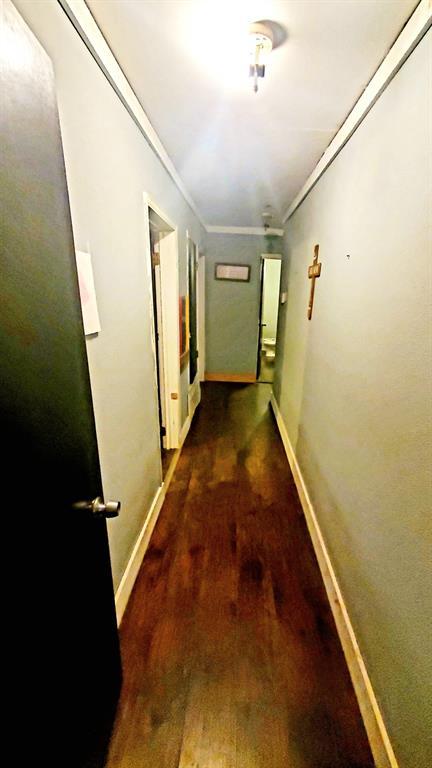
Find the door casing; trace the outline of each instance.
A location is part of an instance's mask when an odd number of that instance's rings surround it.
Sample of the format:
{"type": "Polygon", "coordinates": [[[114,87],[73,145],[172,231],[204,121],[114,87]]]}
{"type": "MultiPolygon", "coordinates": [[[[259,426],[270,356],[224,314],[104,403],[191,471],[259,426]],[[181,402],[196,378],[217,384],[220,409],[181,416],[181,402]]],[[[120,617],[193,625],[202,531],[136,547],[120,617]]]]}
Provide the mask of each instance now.
{"type": "Polygon", "coordinates": [[[263,338],[262,329],[263,298],[264,296],[264,270],[265,260],[273,259],[282,262],[282,254],[264,253],[261,254],[260,267],[260,296],[259,305],[258,328],[258,341],[257,358],[256,379],[259,381],[261,370],[261,356],[262,336],[263,338]]]}
{"type": "Polygon", "coordinates": [[[197,278],[197,309],[198,331],[198,374],[200,383],[205,380],[205,265],[205,255],[197,248],[198,265],[197,278]]]}
{"type": "Polygon", "coordinates": [[[158,381],[156,363],[156,340],[154,336],[154,316],[151,273],[151,252],[148,209],[151,208],[168,226],[171,231],[160,240],[160,285],[161,321],[159,330],[163,357],[161,369],[164,377],[164,387],[160,394],[164,399],[164,411],[166,419],[165,447],[169,449],[178,448],[180,444],[181,418],[180,362],[179,357],[179,286],[178,227],[154,201],[148,194],[144,192],[143,199],[144,207],[145,259],[149,290],[149,308],[152,333],[152,348],[154,363],[154,391],[157,399],[158,381]]]}

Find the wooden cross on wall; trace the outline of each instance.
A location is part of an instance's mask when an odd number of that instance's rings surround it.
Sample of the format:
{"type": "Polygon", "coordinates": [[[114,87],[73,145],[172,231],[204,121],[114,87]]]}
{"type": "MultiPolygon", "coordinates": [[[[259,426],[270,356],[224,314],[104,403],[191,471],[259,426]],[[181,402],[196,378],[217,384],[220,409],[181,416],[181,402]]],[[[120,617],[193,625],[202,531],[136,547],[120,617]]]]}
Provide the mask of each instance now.
{"type": "Polygon", "coordinates": [[[308,320],[311,320],[313,308],[315,288],[315,283],[316,279],[320,277],[321,271],[321,264],[318,260],[319,250],[319,246],[318,244],[314,246],[314,254],[313,263],[308,268],[308,278],[312,280],[311,285],[309,301],[308,308],[308,320]]]}

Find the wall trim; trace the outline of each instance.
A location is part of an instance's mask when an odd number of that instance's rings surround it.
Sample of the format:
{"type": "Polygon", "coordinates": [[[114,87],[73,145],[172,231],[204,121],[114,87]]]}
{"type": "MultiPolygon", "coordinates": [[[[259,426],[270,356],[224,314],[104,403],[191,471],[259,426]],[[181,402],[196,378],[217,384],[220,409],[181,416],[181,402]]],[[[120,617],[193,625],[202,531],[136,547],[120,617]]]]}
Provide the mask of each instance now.
{"type": "Polygon", "coordinates": [[[140,568],[165,497],[167,488],[165,481],[158,489],[151,504],[150,508],[132,552],[131,556],[127,565],[115,594],[115,603],[118,627],[120,626],[127,604],[140,568]]]}
{"type": "Polygon", "coordinates": [[[129,114],[149,145],[161,162],[177,187],[203,226],[206,227],[194,201],[188,192],[172,161],[131,86],[84,0],[57,0],[110,84],[129,114]]]}
{"type": "Polygon", "coordinates": [[[284,232],[284,229],[270,227],[265,229],[264,227],[240,226],[220,226],[206,225],[207,233],[223,234],[246,235],[264,236],[268,235],[277,236],[283,236],[284,232]]]}
{"type": "Polygon", "coordinates": [[[273,392],[270,401],[299,496],[312,542],[347,663],[374,759],[377,768],[399,768],[390,740],[356,637],[340,587],[320,528],[319,523],[281,413],[273,392]]]}
{"type": "Polygon", "coordinates": [[[184,423],[180,433],[180,450],[186,438],[190,428],[192,421],[192,419],[190,415],[188,415],[184,423]]]}
{"type": "Polygon", "coordinates": [[[180,437],[180,444],[173,456],[166,475],[161,485],[157,490],[143,525],[133,549],[127,565],[115,594],[115,602],[118,627],[120,625],[137,577],[147,549],[160,512],[181,454],[182,448],[189,431],[197,404],[196,402],[193,412],[187,418],[181,430],[180,437]]]}
{"type": "Polygon", "coordinates": [[[256,372],[241,374],[243,373],[236,374],[238,373],[215,373],[205,372],[205,381],[223,382],[242,383],[256,383],[256,372]]]}
{"type": "Polygon", "coordinates": [[[284,223],[290,218],[306,197],[351,137],[401,67],[432,24],[432,0],[421,0],[373,76],[342,125],[330,143],[313,171],[288,208],[283,219],[284,223]]]}

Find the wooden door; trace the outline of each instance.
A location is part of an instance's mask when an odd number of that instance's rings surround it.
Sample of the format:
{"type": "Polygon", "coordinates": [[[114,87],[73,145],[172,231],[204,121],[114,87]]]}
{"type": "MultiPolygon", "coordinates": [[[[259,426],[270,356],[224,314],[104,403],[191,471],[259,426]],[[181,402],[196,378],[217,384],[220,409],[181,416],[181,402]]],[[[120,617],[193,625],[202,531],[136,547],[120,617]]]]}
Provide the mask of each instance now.
{"type": "Polygon", "coordinates": [[[197,271],[196,252],[196,246],[189,238],[188,243],[188,259],[189,289],[189,317],[190,329],[189,327],[190,341],[189,374],[190,384],[194,383],[197,372],[198,362],[197,363],[198,355],[197,320],[197,282],[196,275],[197,271]]]}
{"type": "Polygon", "coordinates": [[[3,663],[14,675],[13,694],[3,700],[19,731],[13,742],[13,762],[78,768],[102,766],[120,685],[121,674],[106,521],[89,508],[76,508],[76,502],[87,502],[103,495],[84,335],[80,307],[72,231],[52,68],[49,58],[10,2],[3,3],[1,59],[2,91],[1,138],[1,291],[0,314],[2,437],[4,451],[2,492],[4,547],[13,555],[14,565],[7,592],[18,583],[8,609],[6,639],[10,640],[10,656],[5,653],[3,663]]]}

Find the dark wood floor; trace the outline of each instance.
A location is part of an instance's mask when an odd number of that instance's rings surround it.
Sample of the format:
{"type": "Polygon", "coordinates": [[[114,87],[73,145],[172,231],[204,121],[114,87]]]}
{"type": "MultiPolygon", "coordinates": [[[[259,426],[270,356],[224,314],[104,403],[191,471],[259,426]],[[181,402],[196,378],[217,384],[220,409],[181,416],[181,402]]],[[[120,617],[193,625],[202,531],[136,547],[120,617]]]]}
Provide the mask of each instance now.
{"type": "Polygon", "coordinates": [[[203,398],[181,456],[120,630],[124,667],[124,686],[108,764],[109,768],[372,768],[373,762],[295,488],[268,403],[271,389],[266,385],[205,384],[203,398]]]}

